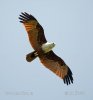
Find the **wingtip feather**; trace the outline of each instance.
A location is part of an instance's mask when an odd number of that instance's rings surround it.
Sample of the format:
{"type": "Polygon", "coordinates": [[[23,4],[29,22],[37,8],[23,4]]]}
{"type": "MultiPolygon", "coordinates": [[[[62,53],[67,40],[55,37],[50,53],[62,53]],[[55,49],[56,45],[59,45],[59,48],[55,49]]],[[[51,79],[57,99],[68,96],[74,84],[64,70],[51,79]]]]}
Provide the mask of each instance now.
{"type": "Polygon", "coordinates": [[[30,20],[36,20],[32,15],[25,12],[21,12],[21,14],[19,16],[20,22],[23,23],[24,23],[30,20]]]}
{"type": "Polygon", "coordinates": [[[65,76],[63,80],[65,84],[69,85],[70,84],[72,83],[73,85],[73,78],[72,74],[73,76],[72,72],[68,66],[68,72],[66,76],[65,76]]]}

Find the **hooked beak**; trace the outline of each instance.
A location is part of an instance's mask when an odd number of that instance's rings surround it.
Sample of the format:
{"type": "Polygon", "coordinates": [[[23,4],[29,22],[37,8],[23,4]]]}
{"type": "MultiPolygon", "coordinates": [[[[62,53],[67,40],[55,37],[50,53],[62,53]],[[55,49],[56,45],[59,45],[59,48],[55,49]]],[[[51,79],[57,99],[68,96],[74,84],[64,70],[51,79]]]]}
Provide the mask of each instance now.
{"type": "Polygon", "coordinates": [[[55,43],[52,43],[54,48],[55,44],[55,43]]]}

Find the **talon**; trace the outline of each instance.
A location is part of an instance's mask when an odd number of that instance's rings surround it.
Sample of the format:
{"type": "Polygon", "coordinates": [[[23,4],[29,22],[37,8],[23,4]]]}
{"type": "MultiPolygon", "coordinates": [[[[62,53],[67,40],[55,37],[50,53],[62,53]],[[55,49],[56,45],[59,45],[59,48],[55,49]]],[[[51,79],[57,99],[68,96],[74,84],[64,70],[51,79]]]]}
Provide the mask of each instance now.
{"type": "Polygon", "coordinates": [[[33,53],[36,55],[34,56],[38,56],[38,53],[37,52],[33,53]]]}

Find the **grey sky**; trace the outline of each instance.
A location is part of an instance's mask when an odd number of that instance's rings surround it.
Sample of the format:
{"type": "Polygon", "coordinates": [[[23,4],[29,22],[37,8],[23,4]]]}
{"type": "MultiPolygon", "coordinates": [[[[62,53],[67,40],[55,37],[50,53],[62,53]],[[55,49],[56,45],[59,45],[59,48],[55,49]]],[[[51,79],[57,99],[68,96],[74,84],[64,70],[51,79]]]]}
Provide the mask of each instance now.
{"type": "Polygon", "coordinates": [[[92,100],[93,98],[93,85],[92,87],[93,81],[93,27],[93,1],[91,0],[14,0],[16,1],[10,0],[1,0],[0,3],[0,100],[55,100],[63,100],[61,99],[70,100],[92,100]],[[38,58],[31,63],[26,62],[25,57],[25,55],[33,50],[28,40],[27,34],[23,26],[19,21],[18,17],[21,12],[26,12],[30,13],[35,16],[41,25],[43,26],[47,40],[56,44],[55,48],[53,49],[55,53],[65,60],[65,61],[69,67],[70,67],[73,72],[74,82],[74,84],[68,86],[64,84],[62,80],[50,71],[43,66],[40,62],[38,58]]]}

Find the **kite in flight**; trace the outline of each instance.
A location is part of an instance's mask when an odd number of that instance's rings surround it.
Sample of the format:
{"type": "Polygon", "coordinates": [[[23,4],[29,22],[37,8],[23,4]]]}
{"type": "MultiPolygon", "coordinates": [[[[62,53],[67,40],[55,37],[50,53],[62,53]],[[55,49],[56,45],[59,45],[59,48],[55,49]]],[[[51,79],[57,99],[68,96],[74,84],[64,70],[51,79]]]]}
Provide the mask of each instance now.
{"type": "Polygon", "coordinates": [[[23,13],[21,13],[20,17],[19,17],[21,24],[22,22],[25,27],[26,31],[27,31],[30,43],[32,46],[34,50],[34,51],[26,55],[26,60],[29,62],[33,61],[35,58],[39,57],[39,58],[41,62],[45,67],[49,69],[57,75],[62,79],[63,79],[64,83],[68,85],[69,84],[73,83],[73,79],[71,70],[70,69],[62,59],[55,54],[52,50],[52,49],[55,45],[56,44],[52,43],[47,42],[47,41],[44,34],[44,30],[43,28],[39,23],[36,18],[32,16],[32,15],[25,12],[23,13]]]}

